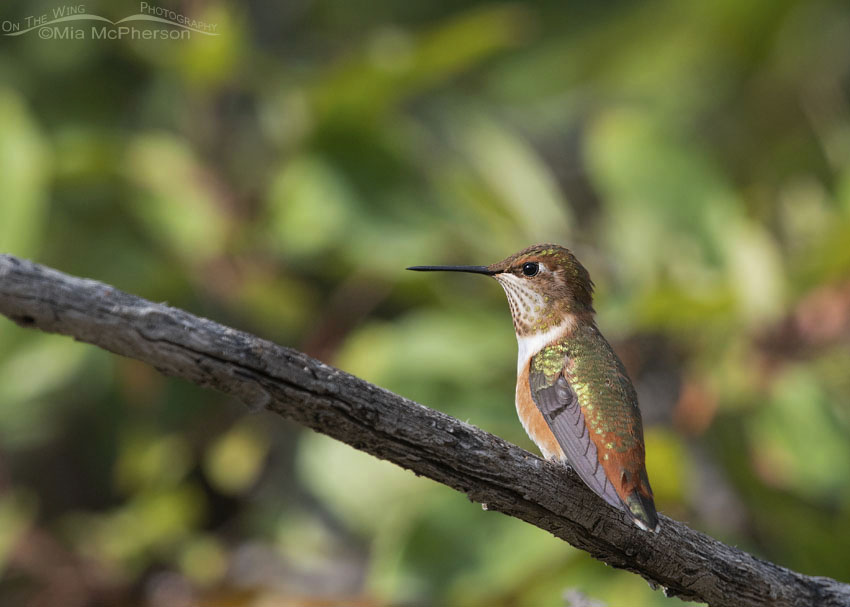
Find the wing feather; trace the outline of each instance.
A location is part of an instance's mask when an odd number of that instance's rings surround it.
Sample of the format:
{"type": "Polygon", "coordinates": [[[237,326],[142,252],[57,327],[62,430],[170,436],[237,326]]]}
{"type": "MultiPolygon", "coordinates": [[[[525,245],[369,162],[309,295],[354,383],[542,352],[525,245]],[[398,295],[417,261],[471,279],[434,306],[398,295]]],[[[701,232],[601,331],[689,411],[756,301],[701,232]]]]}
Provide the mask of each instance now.
{"type": "Polygon", "coordinates": [[[603,468],[600,464],[596,446],[592,440],[576,393],[562,374],[558,374],[554,381],[547,380],[546,374],[540,371],[535,372],[533,363],[528,377],[533,401],[540,411],[571,466],[585,483],[596,493],[612,506],[623,509],[622,501],[607,477],[603,468]]]}

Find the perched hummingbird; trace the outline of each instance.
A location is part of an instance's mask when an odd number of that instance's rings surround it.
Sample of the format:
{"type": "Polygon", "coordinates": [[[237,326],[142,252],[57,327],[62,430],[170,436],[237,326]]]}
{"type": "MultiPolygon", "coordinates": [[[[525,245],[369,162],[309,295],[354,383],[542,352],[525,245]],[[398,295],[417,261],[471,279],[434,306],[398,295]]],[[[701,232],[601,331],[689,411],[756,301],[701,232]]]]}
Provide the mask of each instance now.
{"type": "Polygon", "coordinates": [[[622,363],[596,326],[592,304],[593,284],[587,271],[568,249],[554,244],[537,244],[490,266],[417,266],[406,269],[420,271],[450,271],[476,273],[492,276],[501,284],[508,298],[518,343],[516,406],[523,427],[545,457],[569,464],[589,487],[606,502],[626,513],[641,530],[658,532],[659,523],[646,470],[642,422],[635,390],[622,363]]]}

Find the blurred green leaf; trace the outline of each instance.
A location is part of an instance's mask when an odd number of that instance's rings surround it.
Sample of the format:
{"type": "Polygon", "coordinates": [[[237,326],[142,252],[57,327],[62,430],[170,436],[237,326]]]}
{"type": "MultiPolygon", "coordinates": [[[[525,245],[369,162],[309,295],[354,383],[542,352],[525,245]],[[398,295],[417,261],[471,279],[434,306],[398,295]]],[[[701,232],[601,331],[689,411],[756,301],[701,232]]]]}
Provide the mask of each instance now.
{"type": "MultiPolygon", "coordinates": [[[[493,121],[474,116],[461,116],[456,122],[456,136],[466,151],[466,156],[488,186],[495,191],[511,220],[516,238],[515,248],[521,248],[531,240],[542,242],[569,242],[571,234],[570,226],[573,222],[568,205],[559,191],[553,176],[540,158],[517,136],[493,121]]],[[[505,255],[494,250],[493,255],[505,255]]]]}
{"type": "Polygon", "coordinates": [[[189,447],[184,439],[176,435],[143,434],[139,432],[127,438],[124,442],[116,464],[115,474],[117,487],[128,494],[175,486],[181,482],[189,471],[193,463],[189,447]]]}
{"type": "Polygon", "coordinates": [[[37,252],[43,237],[42,233],[48,208],[48,181],[50,177],[50,149],[41,132],[38,124],[28,109],[24,100],[13,90],[0,87],[0,216],[0,250],[27,257],[32,256],[37,252]]]}
{"type": "Polygon", "coordinates": [[[87,359],[91,359],[91,353],[85,346],[48,335],[35,335],[5,358],[0,360],[0,442],[9,449],[20,449],[33,446],[50,439],[57,430],[70,398],[66,391],[80,373],[87,359]]]}
{"type": "Polygon", "coordinates": [[[297,463],[299,476],[315,494],[327,500],[334,510],[335,514],[357,529],[370,534],[379,534],[385,522],[397,509],[404,509],[404,517],[415,517],[420,509],[427,507],[427,496],[431,491],[417,481],[413,474],[392,464],[381,461],[341,443],[315,433],[306,433],[300,440],[297,463]],[[381,517],[375,517],[376,512],[383,513],[381,517]]]}
{"type": "Polygon", "coordinates": [[[160,242],[187,261],[202,261],[225,248],[228,227],[221,194],[216,188],[214,178],[196,159],[186,142],[165,133],[143,135],[132,141],[126,156],[124,171],[129,181],[138,187],[138,202],[131,207],[139,216],[154,241],[160,242]]]}
{"type": "Polygon", "coordinates": [[[699,149],[676,137],[669,122],[661,123],[661,118],[635,108],[623,107],[600,112],[595,118],[588,133],[588,161],[594,179],[603,193],[611,218],[608,237],[609,244],[630,267],[629,281],[634,283],[653,278],[662,267],[681,280],[705,280],[706,269],[722,264],[727,231],[739,221],[738,202],[733,193],[699,149]],[[652,246],[662,241],[666,246],[652,246]]]}
{"type": "Polygon", "coordinates": [[[202,586],[208,586],[220,580],[226,572],[227,564],[227,557],[225,548],[215,536],[209,535],[199,535],[191,538],[183,548],[179,558],[181,568],[186,574],[189,579],[202,586]]]}
{"type": "Polygon", "coordinates": [[[837,420],[829,399],[820,384],[818,378],[798,367],[784,374],[774,383],[772,398],[769,405],[761,407],[756,422],[751,425],[753,454],[758,469],[770,484],[791,489],[800,495],[830,501],[837,499],[850,473],[850,444],[847,440],[848,425],[837,420]]]}
{"type": "Polygon", "coordinates": [[[399,27],[388,27],[377,31],[367,51],[355,55],[329,72],[313,93],[319,115],[345,115],[359,121],[379,114],[408,96],[434,86],[483,61],[497,52],[516,45],[523,33],[529,15],[520,5],[494,5],[478,8],[452,18],[421,35],[410,33],[399,27]]]}
{"type": "Polygon", "coordinates": [[[169,554],[175,551],[186,538],[191,537],[200,521],[204,509],[202,496],[197,489],[191,486],[183,486],[172,490],[148,492],[140,494],[115,511],[99,515],[76,515],[66,520],[66,527],[84,552],[89,556],[98,559],[105,566],[112,567],[131,575],[145,569],[157,554],[169,554]]]}
{"type": "Polygon", "coordinates": [[[335,169],[316,157],[306,157],[292,160],[277,173],[269,191],[270,231],[273,238],[272,244],[284,252],[296,255],[306,255],[313,254],[336,243],[350,227],[354,219],[352,212],[357,206],[355,194],[335,169]]]}
{"type": "Polygon", "coordinates": [[[647,456],[647,472],[650,478],[656,504],[660,510],[664,510],[666,503],[683,502],[689,488],[687,484],[690,479],[694,478],[693,465],[690,461],[686,450],[680,439],[674,434],[665,429],[657,428],[651,428],[645,432],[645,440],[647,456]]]}

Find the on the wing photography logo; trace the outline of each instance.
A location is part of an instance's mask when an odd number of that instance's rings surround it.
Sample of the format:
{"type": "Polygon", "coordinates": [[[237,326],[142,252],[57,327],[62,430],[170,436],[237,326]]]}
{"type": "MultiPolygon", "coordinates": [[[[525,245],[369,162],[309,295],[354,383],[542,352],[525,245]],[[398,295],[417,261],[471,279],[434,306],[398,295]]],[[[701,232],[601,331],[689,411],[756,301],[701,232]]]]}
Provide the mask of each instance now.
{"type": "Polygon", "coordinates": [[[17,21],[5,19],[0,22],[0,33],[6,36],[36,35],[43,40],[119,40],[123,39],[144,40],[188,40],[195,34],[210,36],[219,36],[218,25],[189,17],[176,11],[142,1],[139,5],[139,12],[115,21],[103,16],[87,12],[85,4],[72,4],[57,6],[48,13],[26,16],[17,21]]]}

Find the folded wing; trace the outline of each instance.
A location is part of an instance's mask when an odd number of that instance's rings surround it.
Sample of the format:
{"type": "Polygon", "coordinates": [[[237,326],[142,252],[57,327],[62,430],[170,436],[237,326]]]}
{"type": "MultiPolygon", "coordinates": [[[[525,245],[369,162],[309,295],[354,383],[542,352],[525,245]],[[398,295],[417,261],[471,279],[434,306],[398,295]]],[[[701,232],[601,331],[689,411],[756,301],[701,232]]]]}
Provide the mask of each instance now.
{"type": "Polygon", "coordinates": [[[529,378],[532,398],[554,435],[569,463],[583,481],[597,494],[614,507],[625,509],[622,502],[599,461],[597,448],[591,438],[577,394],[562,374],[547,379],[547,375],[541,371],[535,371],[532,363],[529,378]]]}

